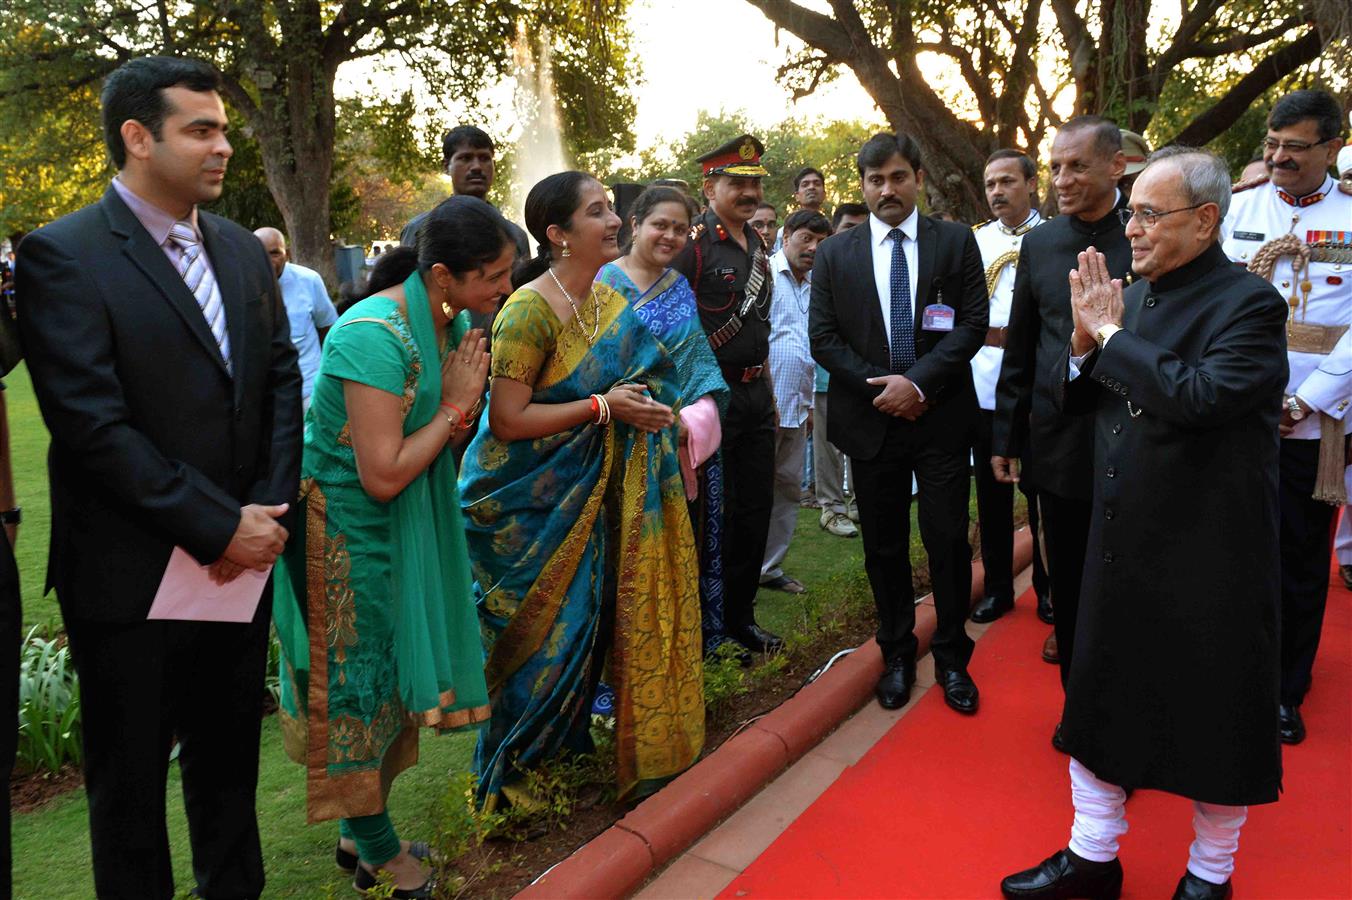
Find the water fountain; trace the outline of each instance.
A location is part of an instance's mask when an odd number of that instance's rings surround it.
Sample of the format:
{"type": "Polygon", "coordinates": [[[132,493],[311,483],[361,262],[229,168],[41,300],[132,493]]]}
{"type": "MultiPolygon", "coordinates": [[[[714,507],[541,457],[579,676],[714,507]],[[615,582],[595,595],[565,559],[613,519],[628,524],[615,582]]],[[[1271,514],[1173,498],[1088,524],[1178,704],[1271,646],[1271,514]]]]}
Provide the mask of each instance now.
{"type": "Polygon", "coordinates": [[[546,31],[539,36],[538,49],[523,28],[519,28],[513,47],[516,85],[513,106],[520,128],[514,147],[513,162],[513,179],[510,206],[515,221],[524,224],[523,208],[526,195],[532,186],[544,177],[570,168],[562,143],[562,132],[552,69],[549,36],[546,31]]]}

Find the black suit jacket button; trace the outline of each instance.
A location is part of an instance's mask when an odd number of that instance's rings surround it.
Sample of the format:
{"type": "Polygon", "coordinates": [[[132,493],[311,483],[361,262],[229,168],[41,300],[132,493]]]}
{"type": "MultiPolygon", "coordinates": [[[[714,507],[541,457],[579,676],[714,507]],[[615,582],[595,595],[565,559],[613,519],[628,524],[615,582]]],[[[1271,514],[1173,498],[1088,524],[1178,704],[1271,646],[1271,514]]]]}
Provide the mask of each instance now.
{"type": "Polygon", "coordinates": [[[234,417],[236,421],[242,421],[243,415],[243,409],[240,407],[235,407],[233,411],[234,413],[234,417]]]}
{"type": "Polygon", "coordinates": [[[1103,559],[1104,563],[1111,564],[1114,560],[1114,554],[1111,552],[1105,552],[1103,555],[1103,559]]]}
{"type": "Polygon", "coordinates": [[[1122,425],[1119,423],[1117,423],[1112,426],[1112,432],[1114,435],[1122,433],[1122,425]]]}
{"type": "Polygon", "coordinates": [[[1147,296],[1144,302],[1146,307],[1152,308],[1156,305],[1157,301],[1154,296],[1147,296]]]}
{"type": "Polygon", "coordinates": [[[1115,478],[1117,473],[1115,467],[1110,466],[1106,468],[1106,473],[1105,473],[1108,478],[1115,478]]]}
{"type": "Polygon", "coordinates": [[[1104,515],[1106,519],[1110,520],[1115,517],[1115,511],[1110,507],[1104,509],[1104,515]]]}

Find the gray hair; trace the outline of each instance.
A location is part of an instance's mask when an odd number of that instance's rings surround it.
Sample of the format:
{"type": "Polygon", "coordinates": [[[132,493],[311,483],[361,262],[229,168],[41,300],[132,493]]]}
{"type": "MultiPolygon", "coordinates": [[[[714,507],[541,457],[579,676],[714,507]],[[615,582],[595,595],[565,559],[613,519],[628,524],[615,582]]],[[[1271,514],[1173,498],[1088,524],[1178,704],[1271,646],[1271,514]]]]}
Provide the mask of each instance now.
{"type": "Polygon", "coordinates": [[[1218,156],[1204,149],[1176,145],[1158,149],[1147,158],[1147,168],[1164,161],[1172,162],[1181,174],[1183,192],[1189,205],[1216,204],[1219,210],[1218,222],[1224,219],[1228,211],[1232,194],[1230,174],[1227,164],[1218,156]]]}

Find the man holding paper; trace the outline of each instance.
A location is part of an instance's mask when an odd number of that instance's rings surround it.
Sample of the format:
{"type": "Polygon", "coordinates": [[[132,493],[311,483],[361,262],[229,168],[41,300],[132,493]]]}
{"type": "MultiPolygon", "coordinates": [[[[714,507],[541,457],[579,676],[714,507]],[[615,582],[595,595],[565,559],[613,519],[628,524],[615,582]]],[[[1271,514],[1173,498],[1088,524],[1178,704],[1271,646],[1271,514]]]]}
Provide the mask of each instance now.
{"type": "Polygon", "coordinates": [[[130,60],[109,76],[101,93],[105,138],[118,174],[100,201],[29,235],[19,248],[19,320],[35,391],[51,437],[52,525],[48,584],[58,595],[82,689],[84,746],[95,883],[99,897],[170,898],[174,890],[165,819],[165,785],[170,750],[177,737],[197,895],[210,898],[258,897],[265,881],[254,804],[270,602],[259,603],[266,576],[289,535],[280,520],[297,494],[301,441],[300,378],[283,303],[267,256],[251,232],[196,207],[219,196],[231,150],[216,70],[196,60],[148,57],[130,60]]]}

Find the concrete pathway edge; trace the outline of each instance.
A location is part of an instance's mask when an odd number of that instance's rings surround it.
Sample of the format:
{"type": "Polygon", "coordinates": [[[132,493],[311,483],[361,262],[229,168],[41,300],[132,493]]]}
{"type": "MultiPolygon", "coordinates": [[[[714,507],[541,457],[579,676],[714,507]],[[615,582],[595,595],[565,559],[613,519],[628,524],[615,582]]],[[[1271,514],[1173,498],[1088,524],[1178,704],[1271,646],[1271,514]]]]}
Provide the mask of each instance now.
{"type": "MultiPolygon", "coordinates": [[[[621,898],[633,893],[659,868],[667,864],[731,814],[869,701],[882,670],[882,659],[871,639],[835,663],[826,673],[735,736],[520,892],[518,898],[621,898]]],[[[920,655],[927,653],[936,624],[932,595],[925,596],[917,609],[916,628],[920,655]]],[[[1031,563],[1032,538],[1026,527],[1015,535],[1014,566],[1016,573],[1031,563]]],[[[978,559],[973,565],[972,603],[982,596],[985,570],[978,559]]]]}

